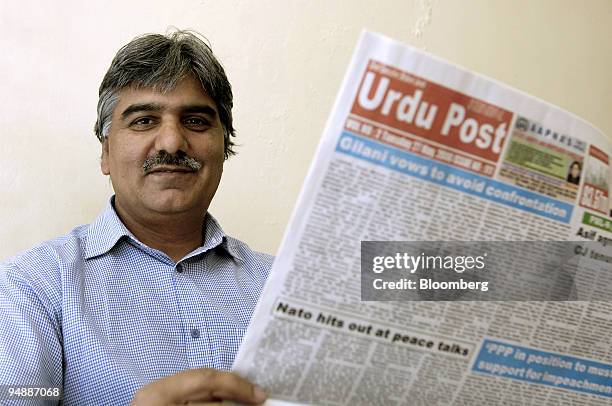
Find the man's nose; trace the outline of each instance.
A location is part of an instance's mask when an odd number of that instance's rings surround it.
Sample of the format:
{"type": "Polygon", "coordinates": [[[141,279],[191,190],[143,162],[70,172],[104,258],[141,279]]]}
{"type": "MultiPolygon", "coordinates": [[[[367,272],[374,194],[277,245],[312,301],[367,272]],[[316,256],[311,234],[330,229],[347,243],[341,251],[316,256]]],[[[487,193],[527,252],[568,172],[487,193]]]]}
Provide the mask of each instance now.
{"type": "Polygon", "coordinates": [[[187,140],[185,137],[185,130],[179,121],[172,120],[163,123],[160,127],[156,139],[156,150],[159,151],[163,150],[172,155],[173,155],[180,151],[186,152],[188,145],[187,140]]]}

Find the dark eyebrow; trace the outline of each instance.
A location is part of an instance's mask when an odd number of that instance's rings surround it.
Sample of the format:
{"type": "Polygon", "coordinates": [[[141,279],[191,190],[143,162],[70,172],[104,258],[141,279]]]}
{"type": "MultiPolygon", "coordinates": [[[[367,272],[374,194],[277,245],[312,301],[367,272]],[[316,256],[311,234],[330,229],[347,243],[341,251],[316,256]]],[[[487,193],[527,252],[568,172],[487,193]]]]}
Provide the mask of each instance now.
{"type": "MultiPolygon", "coordinates": [[[[164,106],[160,104],[156,103],[138,103],[128,106],[121,114],[121,118],[125,119],[132,114],[145,111],[152,112],[158,112],[163,110],[164,106]]],[[[212,119],[216,118],[217,112],[213,107],[209,105],[188,105],[182,106],[179,109],[182,114],[186,114],[199,113],[207,115],[212,119]]]]}
{"type": "Polygon", "coordinates": [[[137,112],[148,111],[153,111],[157,112],[162,110],[164,108],[160,104],[154,103],[137,103],[129,106],[121,113],[121,118],[126,119],[130,115],[137,112]]]}
{"type": "Polygon", "coordinates": [[[211,106],[207,105],[187,105],[189,106],[185,106],[180,109],[181,113],[184,114],[199,113],[207,115],[212,119],[216,118],[217,113],[215,109],[211,106]]]}

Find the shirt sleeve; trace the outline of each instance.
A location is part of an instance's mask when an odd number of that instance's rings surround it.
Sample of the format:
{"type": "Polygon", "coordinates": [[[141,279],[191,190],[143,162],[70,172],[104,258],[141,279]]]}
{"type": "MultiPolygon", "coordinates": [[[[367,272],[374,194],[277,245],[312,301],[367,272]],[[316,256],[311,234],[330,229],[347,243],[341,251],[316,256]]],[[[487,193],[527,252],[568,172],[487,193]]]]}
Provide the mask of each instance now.
{"type": "MultiPolygon", "coordinates": [[[[45,281],[46,266],[38,266],[33,273],[13,263],[1,263],[0,269],[0,387],[5,393],[0,394],[0,405],[11,404],[7,399],[8,387],[32,386],[37,387],[62,387],[63,372],[62,361],[62,350],[61,315],[57,310],[61,303],[53,303],[52,276],[45,281]]],[[[31,403],[40,405],[40,401],[31,403]]]]}

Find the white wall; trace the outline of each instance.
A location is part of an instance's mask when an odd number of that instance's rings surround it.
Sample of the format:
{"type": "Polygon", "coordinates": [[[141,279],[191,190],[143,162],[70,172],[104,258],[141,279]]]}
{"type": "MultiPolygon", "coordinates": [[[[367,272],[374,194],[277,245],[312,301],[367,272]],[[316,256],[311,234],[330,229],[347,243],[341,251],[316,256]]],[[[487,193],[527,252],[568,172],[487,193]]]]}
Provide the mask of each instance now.
{"type": "Polygon", "coordinates": [[[112,193],[108,180],[99,171],[100,146],[92,132],[99,83],[117,49],[139,33],[165,31],[169,25],[195,29],[207,36],[227,71],[235,93],[235,121],[238,131],[239,155],[227,162],[221,188],[211,208],[227,232],[247,241],[253,248],[274,253],[279,243],[360,30],[365,27],[425,49],[437,55],[507,83],[574,112],[612,136],[611,48],[612,0],[398,0],[304,1],[278,0],[98,1],[65,1],[3,0],[0,4],[0,136],[3,144],[0,159],[0,260],[43,240],[65,233],[76,225],[92,221],[112,193]]]}

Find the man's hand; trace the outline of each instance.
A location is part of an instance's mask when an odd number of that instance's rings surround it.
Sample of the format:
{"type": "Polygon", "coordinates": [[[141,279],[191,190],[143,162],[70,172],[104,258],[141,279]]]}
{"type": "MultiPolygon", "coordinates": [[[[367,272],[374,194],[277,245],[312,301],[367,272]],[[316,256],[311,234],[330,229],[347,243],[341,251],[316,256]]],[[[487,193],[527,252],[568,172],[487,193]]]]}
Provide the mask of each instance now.
{"type": "Polygon", "coordinates": [[[136,394],[130,405],[135,406],[157,406],[180,405],[209,405],[213,402],[219,402],[223,400],[230,400],[247,404],[260,404],[268,397],[263,390],[237,375],[233,373],[220,371],[213,369],[194,369],[184,371],[156,381],[142,387],[136,394]]]}

